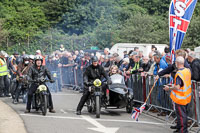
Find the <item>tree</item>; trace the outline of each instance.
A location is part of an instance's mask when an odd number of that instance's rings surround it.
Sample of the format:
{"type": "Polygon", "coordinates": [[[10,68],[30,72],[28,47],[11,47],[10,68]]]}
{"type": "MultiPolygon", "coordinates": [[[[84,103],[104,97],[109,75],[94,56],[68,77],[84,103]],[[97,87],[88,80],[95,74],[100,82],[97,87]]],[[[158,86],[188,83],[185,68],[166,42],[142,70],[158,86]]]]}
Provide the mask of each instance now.
{"type": "Polygon", "coordinates": [[[120,38],[119,42],[123,42],[140,43],[167,43],[168,45],[168,29],[167,20],[163,20],[161,16],[161,18],[157,16],[158,17],[146,15],[136,14],[123,25],[121,26],[121,30],[118,31],[118,35],[120,38]]]}

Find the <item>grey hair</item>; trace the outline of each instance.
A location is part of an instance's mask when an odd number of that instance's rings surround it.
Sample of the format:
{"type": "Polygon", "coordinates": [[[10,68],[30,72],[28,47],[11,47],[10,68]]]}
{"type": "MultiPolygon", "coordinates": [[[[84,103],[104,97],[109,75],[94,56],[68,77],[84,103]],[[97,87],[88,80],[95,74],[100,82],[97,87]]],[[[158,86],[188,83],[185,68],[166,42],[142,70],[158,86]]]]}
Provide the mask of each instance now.
{"type": "Polygon", "coordinates": [[[184,58],[182,56],[178,56],[176,59],[176,63],[177,62],[181,64],[184,64],[184,58]]]}
{"type": "Polygon", "coordinates": [[[188,56],[193,57],[191,58],[196,58],[195,52],[189,52],[188,56]]]}

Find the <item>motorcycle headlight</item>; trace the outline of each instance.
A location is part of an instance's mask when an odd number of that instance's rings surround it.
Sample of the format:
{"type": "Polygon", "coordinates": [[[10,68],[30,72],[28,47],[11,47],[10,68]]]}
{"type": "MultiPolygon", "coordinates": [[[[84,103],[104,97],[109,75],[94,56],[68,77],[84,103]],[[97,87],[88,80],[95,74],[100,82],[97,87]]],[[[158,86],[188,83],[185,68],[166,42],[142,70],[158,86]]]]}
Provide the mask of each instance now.
{"type": "Polygon", "coordinates": [[[44,85],[40,85],[38,88],[38,89],[40,92],[43,91],[47,91],[47,87],[44,85]]]}
{"type": "Polygon", "coordinates": [[[55,73],[53,73],[53,77],[56,78],[57,76],[57,74],[55,73]]]}
{"type": "Polygon", "coordinates": [[[99,87],[101,86],[101,81],[98,79],[97,79],[93,82],[94,86],[99,87]]]}

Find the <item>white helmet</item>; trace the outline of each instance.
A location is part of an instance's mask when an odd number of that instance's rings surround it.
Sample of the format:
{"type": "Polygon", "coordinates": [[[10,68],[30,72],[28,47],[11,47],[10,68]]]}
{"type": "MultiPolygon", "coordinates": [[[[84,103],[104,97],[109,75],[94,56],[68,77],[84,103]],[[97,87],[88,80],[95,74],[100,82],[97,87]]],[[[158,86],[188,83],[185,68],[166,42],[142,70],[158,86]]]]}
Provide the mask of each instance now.
{"type": "Polygon", "coordinates": [[[42,60],[43,62],[43,57],[40,55],[36,55],[35,58],[35,60],[42,60]]]}
{"type": "Polygon", "coordinates": [[[29,57],[32,61],[33,59],[34,61],[35,57],[34,55],[30,55],[29,57]]]}
{"type": "Polygon", "coordinates": [[[4,56],[4,58],[7,54],[8,55],[5,51],[1,50],[3,51],[0,51],[0,56],[4,56]]]}

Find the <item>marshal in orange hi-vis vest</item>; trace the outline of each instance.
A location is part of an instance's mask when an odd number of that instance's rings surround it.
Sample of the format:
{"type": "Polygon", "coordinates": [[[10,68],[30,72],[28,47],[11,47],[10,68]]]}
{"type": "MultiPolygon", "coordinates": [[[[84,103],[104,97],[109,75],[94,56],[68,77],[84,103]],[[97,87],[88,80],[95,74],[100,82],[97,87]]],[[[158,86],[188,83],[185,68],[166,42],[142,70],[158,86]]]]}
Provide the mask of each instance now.
{"type": "Polygon", "coordinates": [[[191,73],[189,69],[187,68],[182,69],[184,70],[180,70],[176,73],[175,78],[175,84],[173,85],[176,85],[176,78],[179,76],[182,80],[184,84],[185,85],[178,90],[173,90],[172,89],[171,94],[170,96],[174,103],[175,102],[176,104],[183,105],[187,105],[189,102],[190,104],[192,92],[191,87],[191,73]]]}

